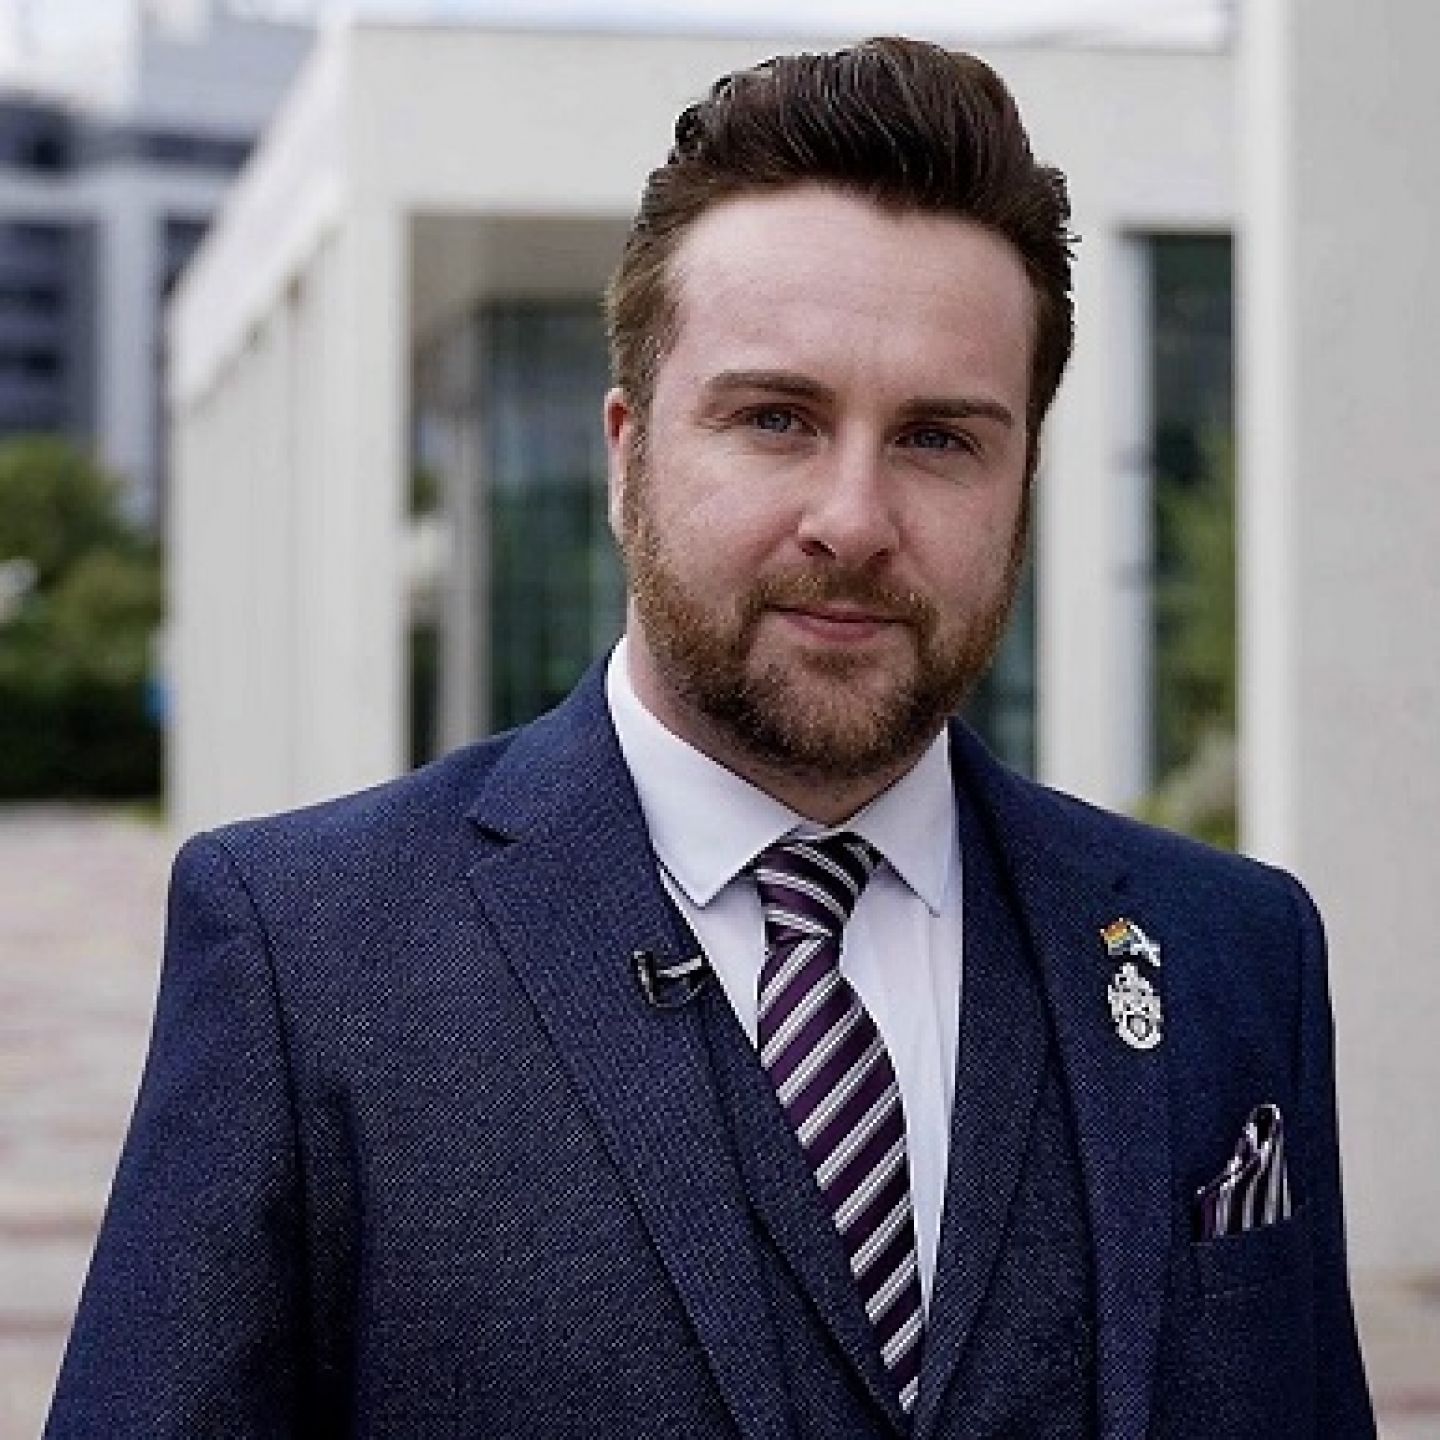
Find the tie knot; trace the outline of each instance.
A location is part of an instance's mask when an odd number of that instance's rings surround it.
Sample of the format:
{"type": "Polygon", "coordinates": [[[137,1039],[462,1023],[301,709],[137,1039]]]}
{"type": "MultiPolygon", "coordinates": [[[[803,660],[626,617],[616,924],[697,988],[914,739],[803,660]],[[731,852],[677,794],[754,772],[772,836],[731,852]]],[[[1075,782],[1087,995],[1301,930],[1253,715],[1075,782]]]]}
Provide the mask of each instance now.
{"type": "Polygon", "coordinates": [[[823,936],[838,940],[864,887],[879,864],[880,856],[864,839],[849,832],[816,838],[791,837],[764,849],[753,865],[769,943],[801,936],[823,936]]]}

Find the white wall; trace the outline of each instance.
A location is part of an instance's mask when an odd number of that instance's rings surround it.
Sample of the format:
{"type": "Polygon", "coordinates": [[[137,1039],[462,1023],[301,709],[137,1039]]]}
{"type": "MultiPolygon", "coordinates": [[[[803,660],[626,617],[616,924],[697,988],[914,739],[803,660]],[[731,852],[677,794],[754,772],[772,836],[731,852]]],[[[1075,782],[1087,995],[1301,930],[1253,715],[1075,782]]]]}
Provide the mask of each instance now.
{"type": "Polygon", "coordinates": [[[403,735],[398,508],[402,426],[396,421],[406,345],[400,332],[402,259],[399,234],[385,215],[355,220],[342,234],[325,233],[205,390],[188,396],[174,433],[170,648],[175,705],[168,767],[171,792],[185,827],[292,804],[393,773],[403,735]],[[375,293],[389,277],[389,305],[375,293]]]}
{"type": "Polygon", "coordinates": [[[1258,0],[1244,12],[1245,262],[1243,273],[1242,698],[1245,834],[1249,846],[1298,869],[1314,890],[1330,925],[1353,1251],[1359,1266],[1440,1267],[1440,1131],[1433,1108],[1440,1078],[1440,659],[1440,451],[1433,431],[1440,360],[1440,277],[1433,250],[1440,205],[1440,93],[1433,62],[1440,45],[1440,10],[1406,0],[1377,0],[1361,14],[1341,0],[1258,0]]]}

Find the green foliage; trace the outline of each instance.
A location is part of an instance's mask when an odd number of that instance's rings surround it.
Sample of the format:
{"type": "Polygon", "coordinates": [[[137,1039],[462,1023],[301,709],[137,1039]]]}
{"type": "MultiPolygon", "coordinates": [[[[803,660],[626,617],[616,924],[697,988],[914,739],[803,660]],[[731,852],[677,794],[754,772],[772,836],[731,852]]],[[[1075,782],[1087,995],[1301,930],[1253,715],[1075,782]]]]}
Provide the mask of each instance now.
{"type": "Polygon", "coordinates": [[[439,513],[444,502],[443,478],[434,470],[421,464],[412,469],[410,479],[409,513],[413,519],[439,513]]]}
{"type": "Polygon", "coordinates": [[[37,566],[42,587],[53,583],[90,550],[124,543],[126,530],[118,515],[116,483],[65,441],[50,437],[26,437],[0,445],[0,560],[24,556],[37,566]]]}
{"type": "Polygon", "coordinates": [[[1186,481],[1161,482],[1157,487],[1156,540],[1156,639],[1155,686],[1158,786],[1143,808],[1147,818],[1232,849],[1237,842],[1237,771],[1235,749],[1237,615],[1233,454],[1228,444],[1215,442],[1204,445],[1198,475],[1186,481]]]}
{"type": "Polygon", "coordinates": [[[1157,702],[1160,711],[1161,765],[1166,770],[1194,754],[1204,733],[1217,727],[1233,729],[1236,699],[1236,583],[1233,460],[1227,451],[1213,456],[1198,479],[1189,484],[1161,486],[1158,497],[1157,534],[1160,582],[1157,588],[1157,702]]]}
{"type": "Polygon", "coordinates": [[[160,734],[146,699],[152,641],[162,615],[162,578],[156,549],[119,512],[117,484],[84,456],[62,441],[36,438],[0,444],[0,562],[29,561],[34,567],[34,586],[0,610],[0,798],[154,795],[160,785],[160,734]]]}
{"type": "Polygon", "coordinates": [[[1222,848],[1235,849],[1238,843],[1237,786],[1237,752],[1233,733],[1218,726],[1204,732],[1193,755],[1186,762],[1173,768],[1145,801],[1140,812],[1142,818],[1222,848]]]}

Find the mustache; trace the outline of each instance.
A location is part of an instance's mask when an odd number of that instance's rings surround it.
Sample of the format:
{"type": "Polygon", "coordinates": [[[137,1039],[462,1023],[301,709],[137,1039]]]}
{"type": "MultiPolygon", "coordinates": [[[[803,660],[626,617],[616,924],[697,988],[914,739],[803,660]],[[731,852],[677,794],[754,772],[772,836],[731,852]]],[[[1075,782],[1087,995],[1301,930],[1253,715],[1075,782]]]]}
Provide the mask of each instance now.
{"type": "Polygon", "coordinates": [[[744,599],[744,619],[754,622],[766,609],[793,608],[829,604],[851,605],[867,613],[924,630],[933,623],[933,606],[919,593],[889,585],[863,572],[841,569],[790,571],[760,578],[750,587],[744,599]]]}

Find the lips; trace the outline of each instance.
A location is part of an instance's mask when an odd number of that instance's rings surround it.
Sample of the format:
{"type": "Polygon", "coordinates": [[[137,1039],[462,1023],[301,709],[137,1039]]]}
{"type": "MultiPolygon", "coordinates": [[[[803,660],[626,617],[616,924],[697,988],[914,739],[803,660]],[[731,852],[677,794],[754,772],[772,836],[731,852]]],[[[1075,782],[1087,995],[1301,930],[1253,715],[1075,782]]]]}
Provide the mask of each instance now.
{"type": "Polygon", "coordinates": [[[897,617],[887,614],[828,605],[798,607],[786,606],[777,607],[778,613],[788,622],[814,638],[835,642],[855,643],[870,639],[901,623],[897,617]]]}

